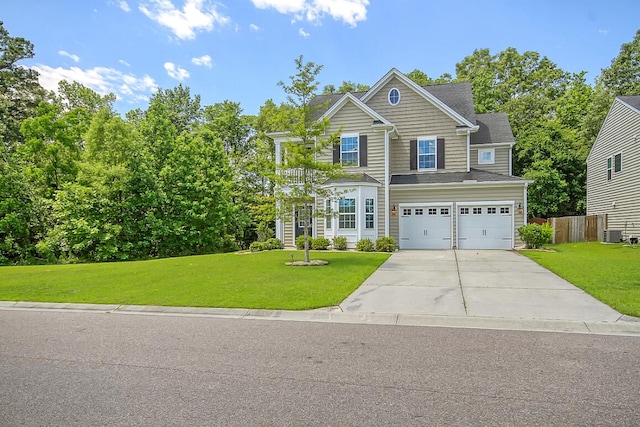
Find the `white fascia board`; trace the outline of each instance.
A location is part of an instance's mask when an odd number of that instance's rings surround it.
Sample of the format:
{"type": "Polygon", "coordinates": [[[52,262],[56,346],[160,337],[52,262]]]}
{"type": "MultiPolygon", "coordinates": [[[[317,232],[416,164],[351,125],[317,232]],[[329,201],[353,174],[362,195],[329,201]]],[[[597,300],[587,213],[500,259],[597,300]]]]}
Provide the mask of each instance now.
{"type": "Polygon", "coordinates": [[[476,144],[471,143],[470,145],[471,147],[480,149],[483,148],[487,148],[508,147],[513,147],[515,144],[515,142],[494,142],[496,143],[476,144]]]}
{"type": "Polygon", "coordinates": [[[523,180],[521,181],[497,181],[481,182],[473,181],[449,183],[433,183],[403,184],[392,184],[390,188],[419,187],[426,187],[431,188],[435,187],[458,188],[480,187],[484,186],[489,187],[512,186],[521,186],[526,184],[530,184],[534,181],[528,180],[523,180]]]}
{"type": "Polygon", "coordinates": [[[617,97],[616,97],[613,102],[600,128],[588,155],[585,161],[586,164],[590,161],[591,155],[599,141],[602,130],[606,127],[614,108],[613,108],[617,102],[619,102],[628,107],[630,107],[629,105],[623,102],[617,97]]]}
{"type": "Polygon", "coordinates": [[[430,102],[458,123],[473,129],[477,130],[478,126],[472,123],[452,109],[426,90],[399,71],[395,68],[393,68],[372,87],[365,94],[361,99],[361,102],[365,103],[373,97],[391,78],[396,77],[424,98],[430,102]]]}
{"type": "Polygon", "coordinates": [[[381,121],[383,125],[393,126],[392,123],[372,109],[350,93],[346,93],[333,106],[322,115],[321,119],[329,119],[338,111],[349,101],[353,102],[354,104],[364,112],[369,115],[372,119],[381,121]]]}

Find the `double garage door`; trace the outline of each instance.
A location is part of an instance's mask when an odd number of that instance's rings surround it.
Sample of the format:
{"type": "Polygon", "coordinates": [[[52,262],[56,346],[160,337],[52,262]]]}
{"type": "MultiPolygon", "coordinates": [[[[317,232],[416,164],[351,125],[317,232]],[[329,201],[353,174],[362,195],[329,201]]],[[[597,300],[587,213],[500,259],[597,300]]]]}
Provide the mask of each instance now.
{"type": "Polygon", "coordinates": [[[453,213],[457,219],[457,249],[512,249],[513,214],[511,205],[473,205],[467,204],[453,208],[452,204],[439,206],[427,205],[423,206],[401,207],[400,212],[400,249],[451,249],[454,245],[452,241],[453,237],[453,213]]]}

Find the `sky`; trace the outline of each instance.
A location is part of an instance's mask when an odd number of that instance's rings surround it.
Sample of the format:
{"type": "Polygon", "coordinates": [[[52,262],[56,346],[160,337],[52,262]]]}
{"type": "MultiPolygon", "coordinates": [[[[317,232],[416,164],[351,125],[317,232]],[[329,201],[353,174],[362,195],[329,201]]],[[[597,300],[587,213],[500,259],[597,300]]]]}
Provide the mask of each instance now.
{"type": "Polygon", "coordinates": [[[75,80],[103,94],[117,94],[116,109],[123,114],[134,108],[146,109],[150,97],[158,88],[167,89],[182,84],[201,96],[202,106],[226,100],[239,102],[245,114],[256,114],[267,99],[282,102],[286,97],[277,82],[286,81],[296,72],[294,60],[300,56],[324,67],[319,76],[320,88],[330,83],[338,87],[344,80],[373,85],[393,67],[406,73],[418,68],[433,78],[445,73],[455,74],[455,65],[476,49],[489,48],[494,55],[511,46],[520,52],[537,51],[568,72],[587,71],[586,79],[590,84],[619,52],[621,44],[631,41],[640,26],[640,1],[636,0],[544,0],[530,1],[508,0],[219,0],[1,0],[0,17],[11,37],[24,37],[35,45],[35,57],[20,64],[36,69],[45,88],[55,90],[60,79],[75,80]]]}

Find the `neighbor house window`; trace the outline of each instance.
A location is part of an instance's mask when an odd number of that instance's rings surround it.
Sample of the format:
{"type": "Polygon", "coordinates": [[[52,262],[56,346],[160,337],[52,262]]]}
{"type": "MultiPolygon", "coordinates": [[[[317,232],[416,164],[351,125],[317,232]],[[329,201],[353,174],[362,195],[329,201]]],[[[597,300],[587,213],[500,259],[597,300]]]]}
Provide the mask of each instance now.
{"type": "Polygon", "coordinates": [[[352,198],[345,198],[339,200],[339,228],[344,229],[356,229],[356,200],[352,198]]]}
{"type": "Polygon", "coordinates": [[[493,149],[480,149],[482,150],[478,150],[478,164],[494,164],[495,162],[495,150],[493,149]]]}
{"type": "Polygon", "coordinates": [[[621,172],[621,153],[620,153],[616,155],[614,157],[614,172],[621,172]]]}
{"type": "Polygon", "coordinates": [[[418,141],[417,146],[418,144],[418,168],[424,170],[432,170],[436,169],[436,143],[437,137],[421,137],[418,141]]]}
{"type": "Polygon", "coordinates": [[[392,105],[397,105],[400,101],[400,93],[398,89],[396,88],[392,88],[389,92],[389,103],[392,105]]]}
{"type": "Polygon", "coordinates": [[[373,229],[375,228],[374,223],[375,209],[374,204],[375,200],[371,198],[367,198],[366,200],[365,198],[365,228],[368,229],[373,229]]]}
{"type": "Polygon", "coordinates": [[[353,134],[351,135],[343,135],[341,138],[341,164],[344,166],[358,166],[358,155],[359,151],[358,146],[358,134],[353,134]]]}
{"type": "Polygon", "coordinates": [[[325,228],[327,229],[331,229],[332,227],[331,205],[331,200],[326,198],[325,203],[325,215],[326,213],[325,222],[325,228]]]}
{"type": "Polygon", "coordinates": [[[607,180],[611,180],[612,178],[612,158],[610,157],[608,158],[607,159],[607,180]]]}

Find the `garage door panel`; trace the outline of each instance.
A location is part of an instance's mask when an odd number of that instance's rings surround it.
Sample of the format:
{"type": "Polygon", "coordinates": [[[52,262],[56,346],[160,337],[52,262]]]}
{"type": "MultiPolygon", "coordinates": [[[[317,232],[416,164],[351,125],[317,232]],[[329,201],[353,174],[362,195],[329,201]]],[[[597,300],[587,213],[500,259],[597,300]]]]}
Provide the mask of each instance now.
{"type": "Polygon", "coordinates": [[[448,207],[418,206],[420,207],[404,208],[401,209],[400,226],[400,249],[450,249],[452,240],[451,233],[451,209],[448,207]]]}
{"type": "Polygon", "coordinates": [[[458,245],[459,249],[512,249],[512,210],[510,206],[465,206],[457,208],[458,220],[458,245]]]}

